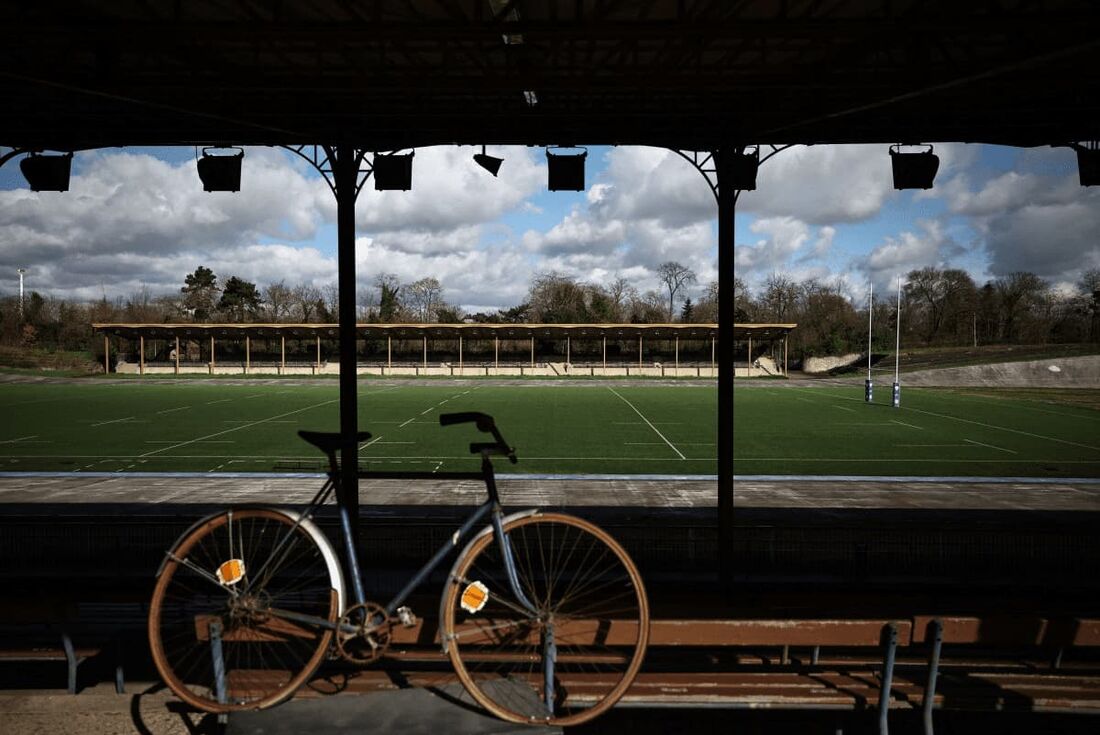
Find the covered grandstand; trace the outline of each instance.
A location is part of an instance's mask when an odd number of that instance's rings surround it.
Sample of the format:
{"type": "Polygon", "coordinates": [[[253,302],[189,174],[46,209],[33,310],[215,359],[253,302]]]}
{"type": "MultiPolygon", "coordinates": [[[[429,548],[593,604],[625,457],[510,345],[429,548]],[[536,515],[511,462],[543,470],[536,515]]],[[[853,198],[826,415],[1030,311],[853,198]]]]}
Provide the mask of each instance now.
{"type": "MultiPolygon", "coordinates": [[[[519,324],[497,323],[426,324],[369,324],[356,324],[358,350],[357,369],[358,374],[431,376],[628,376],[716,378],[717,324],[519,324]]],[[[104,323],[91,325],[104,336],[104,371],[145,374],[251,374],[298,375],[338,374],[338,324],[297,324],[199,323],[149,324],[104,323]]],[[[787,374],[787,337],[796,324],[734,324],[734,334],[738,357],[737,376],[787,374]]]]}

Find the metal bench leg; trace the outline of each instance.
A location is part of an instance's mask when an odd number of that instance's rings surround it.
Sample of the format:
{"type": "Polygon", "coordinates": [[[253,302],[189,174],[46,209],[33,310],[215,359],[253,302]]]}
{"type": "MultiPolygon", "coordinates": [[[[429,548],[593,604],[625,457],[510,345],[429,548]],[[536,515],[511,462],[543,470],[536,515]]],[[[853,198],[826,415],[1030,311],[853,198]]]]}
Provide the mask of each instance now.
{"type": "Polygon", "coordinates": [[[811,665],[817,666],[819,663],[820,646],[814,646],[812,650],[811,661],[811,665]]]}
{"type": "MultiPolygon", "coordinates": [[[[224,664],[222,644],[222,624],[216,621],[211,623],[209,627],[211,651],[213,662],[216,695],[219,703],[224,704],[228,701],[226,679],[224,664]]],[[[217,715],[217,722],[221,725],[227,724],[228,718],[226,714],[222,713],[217,715]]]]}
{"type": "Polygon", "coordinates": [[[888,626],[886,653],[879,699],[879,735],[888,735],[888,715],[893,673],[898,636],[897,627],[891,622],[888,626]]]}
{"type": "Polygon", "coordinates": [[[924,735],[934,735],[932,716],[935,696],[939,662],[942,644],[943,632],[943,626],[941,621],[937,619],[932,621],[932,646],[929,663],[928,679],[923,695],[922,708],[924,735]]]}
{"type": "Polygon", "coordinates": [[[68,669],[68,677],[67,688],[68,694],[76,695],[77,671],[78,663],[71,639],[68,634],[63,632],[62,635],[62,641],[68,669]]]}
{"type": "Polygon", "coordinates": [[[115,682],[116,694],[125,694],[124,679],[124,672],[122,656],[122,645],[120,639],[116,638],[115,641],[115,682]]]}

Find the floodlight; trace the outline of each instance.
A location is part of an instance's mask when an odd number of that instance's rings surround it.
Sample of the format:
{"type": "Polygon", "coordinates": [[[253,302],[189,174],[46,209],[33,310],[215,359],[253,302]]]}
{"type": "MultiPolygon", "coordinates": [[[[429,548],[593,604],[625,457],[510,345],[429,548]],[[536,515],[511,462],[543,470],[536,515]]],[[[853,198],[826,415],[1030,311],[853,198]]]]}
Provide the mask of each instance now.
{"type": "Polygon", "coordinates": [[[244,154],[242,149],[234,147],[225,148],[236,153],[211,153],[219,147],[207,147],[202,150],[202,155],[197,162],[198,173],[203,186],[203,190],[207,192],[240,192],[241,167],[244,154]]]}
{"type": "Polygon", "coordinates": [[[414,151],[407,154],[375,155],[372,164],[375,190],[381,191],[388,190],[396,190],[407,191],[412,188],[412,166],[414,151]]]}
{"type": "Polygon", "coordinates": [[[585,187],[585,165],[587,150],[582,148],[580,153],[568,154],[556,154],[547,149],[546,154],[548,162],[548,190],[553,191],[583,191],[585,187]]]}
{"type": "Polygon", "coordinates": [[[933,152],[933,148],[930,144],[927,151],[905,152],[900,151],[901,147],[920,147],[906,144],[898,144],[890,147],[890,152],[893,175],[894,188],[898,190],[911,189],[931,189],[939,164],[939,158],[933,152]]]}
{"type": "Polygon", "coordinates": [[[1100,142],[1093,141],[1085,144],[1072,144],[1077,154],[1079,173],[1080,186],[1095,186],[1100,185],[1100,142]]]}
{"type": "Polygon", "coordinates": [[[473,160],[481,167],[495,177],[497,176],[501,165],[503,163],[503,159],[486,154],[485,147],[483,145],[481,153],[473,155],[473,160]]]}
{"type": "Polygon", "coordinates": [[[731,171],[733,190],[752,191],[756,189],[756,181],[759,162],[759,146],[754,146],[752,151],[745,151],[741,153],[734,153],[731,158],[731,171]]]}
{"type": "Polygon", "coordinates": [[[20,161],[20,169],[27,183],[32,191],[50,191],[63,192],[69,189],[70,174],[71,170],[72,152],[54,155],[46,155],[39,152],[33,152],[20,161]]]}

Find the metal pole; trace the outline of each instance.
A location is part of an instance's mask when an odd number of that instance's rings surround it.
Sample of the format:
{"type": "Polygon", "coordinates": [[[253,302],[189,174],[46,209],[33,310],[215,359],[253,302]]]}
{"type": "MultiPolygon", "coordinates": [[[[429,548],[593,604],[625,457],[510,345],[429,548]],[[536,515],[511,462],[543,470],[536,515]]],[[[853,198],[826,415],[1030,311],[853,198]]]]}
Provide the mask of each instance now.
{"type": "Polygon", "coordinates": [[[427,339],[426,334],[423,337],[423,367],[426,374],[427,366],[427,339]]]}
{"type": "Polygon", "coordinates": [[[286,369],[285,352],[285,335],[280,335],[281,339],[281,355],[280,370],[280,374],[285,374],[286,369]]]}
{"type": "Polygon", "coordinates": [[[213,334],[210,339],[210,374],[213,374],[215,369],[215,340],[213,334]]]}
{"type": "Polygon", "coordinates": [[[178,335],[175,338],[175,374],[178,375],[180,366],[180,343],[178,335]]]}
{"type": "Polygon", "coordinates": [[[895,366],[895,373],[893,387],[893,393],[892,404],[894,408],[900,408],[900,393],[899,370],[900,348],[900,328],[902,277],[899,274],[898,281],[897,312],[896,331],[895,366]]]}
{"type": "Polygon", "coordinates": [[[713,154],[718,188],[718,308],[717,451],[719,543],[719,572],[724,583],[731,585],[733,576],[734,468],[733,444],[734,438],[734,340],[733,327],[735,318],[733,285],[734,269],[734,237],[736,193],[732,185],[732,156],[738,152],[731,146],[715,150],[713,154]]]}
{"type": "Polygon", "coordinates": [[[109,337],[105,332],[104,337],[104,348],[105,356],[104,360],[105,370],[105,375],[109,373],[109,337]]]}
{"type": "Polygon", "coordinates": [[[387,368],[392,370],[392,335],[387,335],[387,368]]]}
{"type": "Polygon", "coordinates": [[[19,276],[19,313],[20,321],[22,321],[24,317],[24,275],[27,269],[21,268],[17,269],[19,276]]]}
{"type": "Polygon", "coordinates": [[[144,339],[143,335],[139,337],[139,348],[140,352],[139,359],[139,366],[140,374],[144,376],[145,370],[145,358],[144,339]]]}
{"type": "Polygon", "coordinates": [[[531,354],[530,358],[531,362],[531,367],[534,368],[535,366],[535,339],[533,335],[530,340],[530,348],[531,354]]]}
{"type": "Polygon", "coordinates": [[[933,724],[933,712],[939,662],[941,653],[943,633],[942,621],[936,619],[931,622],[932,634],[932,648],[930,656],[928,675],[927,681],[922,698],[922,715],[924,735],[934,735],[933,724]]]}
{"type": "Polygon", "coordinates": [[[341,440],[340,501],[348,513],[352,540],[357,544],[359,523],[358,468],[358,447],[356,439],[358,431],[356,328],[355,202],[359,163],[359,157],[352,145],[340,144],[335,147],[333,169],[337,206],[338,244],[338,307],[340,368],[339,373],[339,396],[341,440]]]}
{"type": "Polygon", "coordinates": [[[463,357],[463,338],[461,334],[459,334],[458,339],[458,350],[459,364],[460,376],[462,373],[464,364],[463,357]]]}
{"type": "Polygon", "coordinates": [[[245,343],[246,350],[245,374],[248,374],[250,370],[250,336],[246,335],[245,343]]]}
{"type": "Polygon", "coordinates": [[[872,349],[873,311],[873,282],[871,282],[869,292],[868,306],[869,310],[868,329],[868,346],[867,369],[867,376],[865,386],[865,401],[869,403],[873,401],[873,384],[871,371],[872,349]]]}

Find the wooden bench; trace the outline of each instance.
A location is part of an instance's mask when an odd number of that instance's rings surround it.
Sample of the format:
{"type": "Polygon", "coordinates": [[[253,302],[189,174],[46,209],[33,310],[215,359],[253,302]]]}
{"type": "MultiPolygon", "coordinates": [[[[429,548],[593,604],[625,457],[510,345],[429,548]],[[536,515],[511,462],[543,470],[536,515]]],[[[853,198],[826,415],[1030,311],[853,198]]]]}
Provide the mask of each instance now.
{"type": "Polygon", "coordinates": [[[945,617],[917,616],[913,619],[913,645],[925,644],[929,649],[927,682],[921,698],[923,724],[925,735],[934,735],[932,712],[937,705],[951,704],[952,709],[1003,709],[1100,711],[1100,673],[1097,666],[1063,667],[1066,650],[1100,648],[1100,620],[1081,618],[1047,618],[1032,616],[945,617]],[[944,644],[950,645],[952,657],[946,660],[942,657],[944,644]]]}
{"type": "MultiPolygon", "coordinates": [[[[38,599],[9,601],[0,604],[0,662],[24,663],[65,662],[67,670],[67,692],[75,695],[78,690],[78,671],[81,664],[104,653],[105,645],[75,645],[70,633],[78,624],[76,606],[69,603],[38,599]]],[[[118,642],[105,644],[114,646],[116,693],[124,693],[123,669],[119,661],[118,642]]]]}

